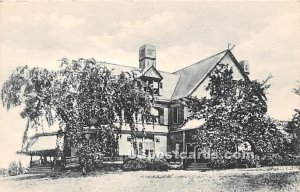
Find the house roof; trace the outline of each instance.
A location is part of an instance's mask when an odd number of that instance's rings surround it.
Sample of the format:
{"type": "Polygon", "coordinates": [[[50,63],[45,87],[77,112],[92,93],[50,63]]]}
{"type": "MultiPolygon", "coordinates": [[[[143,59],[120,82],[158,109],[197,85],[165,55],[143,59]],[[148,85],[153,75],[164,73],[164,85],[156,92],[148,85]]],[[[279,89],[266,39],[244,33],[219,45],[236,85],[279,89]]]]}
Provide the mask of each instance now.
{"type": "Polygon", "coordinates": [[[186,131],[191,130],[198,129],[205,124],[206,121],[203,119],[191,119],[187,121],[182,127],[175,130],[176,131],[171,131],[174,132],[186,131]]]}
{"type": "Polygon", "coordinates": [[[128,71],[135,71],[139,75],[147,74],[150,75],[158,75],[154,73],[158,71],[162,78],[163,90],[162,95],[156,97],[159,99],[168,100],[174,100],[182,98],[187,96],[191,94],[202,82],[208,74],[215,66],[217,64],[227,55],[228,55],[232,58],[233,62],[237,64],[237,67],[240,71],[243,76],[247,79],[248,77],[243,72],[237,61],[233,55],[230,50],[225,50],[200,61],[184,68],[173,73],[170,73],[157,70],[153,67],[146,68],[142,73],[139,68],[135,67],[121,65],[109,63],[103,63],[99,62],[98,64],[106,66],[108,69],[112,70],[117,74],[128,71]],[[150,70],[154,68],[156,70],[150,70]]]}
{"type": "Polygon", "coordinates": [[[25,145],[23,146],[22,150],[17,152],[17,153],[33,155],[48,154],[50,154],[56,151],[57,147],[57,133],[45,133],[41,134],[37,134],[29,139],[25,145]]]}
{"type": "MultiPolygon", "coordinates": [[[[173,92],[174,92],[176,85],[179,79],[179,75],[161,71],[155,69],[155,71],[159,72],[162,78],[161,83],[163,84],[163,88],[162,95],[156,97],[159,99],[166,100],[171,100],[173,92]]],[[[109,70],[113,70],[114,75],[115,74],[119,74],[122,72],[137,71],[135,72],[139,75],[141,75],[144,73],[150,72],[149,70],[152,68],[147,68],[141,73],[137,67],[134,67],[122,65],[109,63],[103,63],[99,62],[98,64],[102,65],[109,69],[109,70]]]]}
{"type": "Polygon", "coordinates": [[[152,65],[149,67],[144,69],[142,73],[143,76],[148,77],[156,78],[157,79],[162,80],[163,78],[161,75],[153,65],[152,65]]]}
{"type": "Polygon", "coordinates": [[[39,151],[50,150],[54,150],[58,147],[56,146],[57,136],[55,135],[47,136],[40,136],[33,139],[28,146],[27,151],[30,152],[39,151]]]}
{"type": "Polygon", "coordinates": [[[172,99],[177,99],[185,97],[189,95],[195,88],[206,76],[213,67],[227,54],[229,50],[226,50],[219,53],[202,60],[175,72],[173,73],[179,75],[180,75],[179,81],[173,94],[172,99]]]}

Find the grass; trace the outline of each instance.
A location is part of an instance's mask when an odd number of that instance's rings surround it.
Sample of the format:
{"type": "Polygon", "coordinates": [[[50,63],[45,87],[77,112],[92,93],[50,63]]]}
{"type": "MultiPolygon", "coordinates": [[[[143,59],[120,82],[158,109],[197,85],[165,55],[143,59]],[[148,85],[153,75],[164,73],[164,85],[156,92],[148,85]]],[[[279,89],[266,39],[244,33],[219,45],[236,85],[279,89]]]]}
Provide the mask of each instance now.
{"type": "Polygon", "coordinates": [[[269,167],[249,169],[237,169],[201,172],[195,171],[183,171],[177,170],[165,172],[146,171],[130,172],[111,172],[109,173],[97,172],[84,177],[78,172],[73,172],[61,174],[54,177],[43,175],[28,175],[0,178],[0,191],[6,192],[13,191],[30,191],[34,192],[41,191],[60,191],[64,192],[91,191],[165,191],[235,191],[293,191],[300,191],[300,171],[299,167],[287,167],[269,167]]]}

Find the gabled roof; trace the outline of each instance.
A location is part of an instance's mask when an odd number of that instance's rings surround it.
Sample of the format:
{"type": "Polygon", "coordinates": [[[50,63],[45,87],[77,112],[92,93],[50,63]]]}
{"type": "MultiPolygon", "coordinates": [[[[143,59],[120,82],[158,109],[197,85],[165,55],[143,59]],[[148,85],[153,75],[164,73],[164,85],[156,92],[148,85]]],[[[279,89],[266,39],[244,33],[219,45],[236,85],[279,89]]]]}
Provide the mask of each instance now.
{"type": "MultiPolygon", "coordinates": [[[[163,84],[163,88],[162,95],[156,97],[159,99],[166,100],[171,100],[172,95],[175,89],[177,83],[179,79],[179,75],[161,71],[158,70],[153,67],[152,68],[154,68],[156,72],[154,73],[158,73],[162,78],[161,83],[163,84]]],[[[139,68],[135,67],[128,66],[116,64],[108,63],[103,63],[99,62],[98,64],[104,66],[110,70],[113,70],[113,73],[116,74],[116,75],[122,73],[120,72],[125,72],[136,71],[136,73],[142,73],[138,75],[142,75],[149,70],[151,71],[148,72],[155,72],[151,70],[151,67],[144,70],[144,72],[140,72],[139,68]]]]}
{"type": "Polygon", "coordinates": [[[180,78],[177,85],[175,90],[172,96],[172,99],[177,99],[185,97],[191,94],[202,82],[211,70],[228,54],[232,59],[233,61],[237,66],[239,70],[246,79],[247,77],[243,72],[230,50],[225,50],[221,52],[209,57],[189,66],[175,72],[173,73],[181,76],[180,77],[180,78]]]}
{"type": "Polygon", "coordinates": [[[152,65],[149,67],[144,69],[142,73],[142,76],[155,78],[161,80],[163,79],[162,75],[159,73],[153,65],[152,65]]]}
{"type": "Polygon", "coordinates": [[[106,66],[108,69],[113,70],[113,73],[118,74],[124,72],[135,71],[139,76],[160,77],[162,78],[163,90],[161,95],[157,97],[158,99],[169,100],[174,100],[182,98],[191,95],[193,92],[202,82],[207,76],[210,71],[227,55],[229,55],[233,62],[234,62],[244,78],[248,80],[248,77],[243,71],[241,67],[236,59],[233,55],[230,50],[225,50],[221,52],[200,61],[184,68],[173,73],[170,73],[157,70],[156,68],[152,66],[141,71],[139,68],[135,67],[121,65],[108,63],[103,63],[99,62],[98,64],[106,66]]]}

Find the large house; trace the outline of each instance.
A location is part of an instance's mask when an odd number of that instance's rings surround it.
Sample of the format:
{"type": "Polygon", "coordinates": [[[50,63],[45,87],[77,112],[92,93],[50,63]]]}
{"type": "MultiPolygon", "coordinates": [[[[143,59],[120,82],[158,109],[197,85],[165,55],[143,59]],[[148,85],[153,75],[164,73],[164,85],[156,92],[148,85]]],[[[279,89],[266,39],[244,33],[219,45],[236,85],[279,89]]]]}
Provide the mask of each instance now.
{"type": "MultiPolygon", "coordinates": [[[[184,68],[172,73],[161,71],[157,69],[156,50],[154,46],[148,45],[143,45],[139,51],[139,67],[133,67],[115,64],[99,62],[100,65],[103,65],[109,69],[113,69],[114,73],[118,73],[137,70],[142,71],[140,75],[141,79],[151,84],[154,90],[155,98],[155,105],[151,114],[155,116],[154,127],[152,123],[145,124],[145,135],[142,131],[142,125],[137,125],[138,129],[137,136],[137,148],[133,149],[130,134],[130,127],[123,125],[119,139],[118,156],[137,154],[135,155],[149,155],[155,153],[164,153],[172,151],[192,151],[196,149],[190,142],[191,132],[199,127],[203,122],[196,120],[191,120],[186,123],[183,122],[190,116],[190,112],[181,99],[190,96],[196,96],[199,98],[205,96],[209,96],[205,88],[208,83],[208,75],[215,67],[219,63],[227,64],[233,68],[234,79],[248,79],[249,70],[247,61],[238,62],[232,53],[230,49],[225,50],[184,68]]],[[[35,134],[28,143],[22,150],[23,153],[33,156],[41,156],[41,159],[48,157],[54,158],[58,150],[65,150],[66,156],[70,157],[69,162],[76,157],[76,148],[65,149],[63,143],[63,137],[53,133],[45,133],[35,134]]]]}

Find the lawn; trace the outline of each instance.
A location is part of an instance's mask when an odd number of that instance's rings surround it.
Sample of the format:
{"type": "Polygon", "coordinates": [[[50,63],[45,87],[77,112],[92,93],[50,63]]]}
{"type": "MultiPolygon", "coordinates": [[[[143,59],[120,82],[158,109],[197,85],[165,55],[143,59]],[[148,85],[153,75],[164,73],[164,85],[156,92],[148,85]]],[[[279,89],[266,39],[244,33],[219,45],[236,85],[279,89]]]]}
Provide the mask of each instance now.
{"type": "Polygon", "coordinates": [[[242,169],[220,170],[202,172],[194,171],[183,171],[153,172],[149,171],[127,172],[97,173],[84,177],[73,173],[69,175],[54,177],[35,175],[25,175],[21,176],[0,178],[0,192],[10,191],[14,192],[21,191],[39,192],[43,191],[56,192],[106,191],[147,191],[151,192],[166,191],[233,191],[294,191],[300,191],[300,167],[263,167],[265,168],[242,169]]]}

